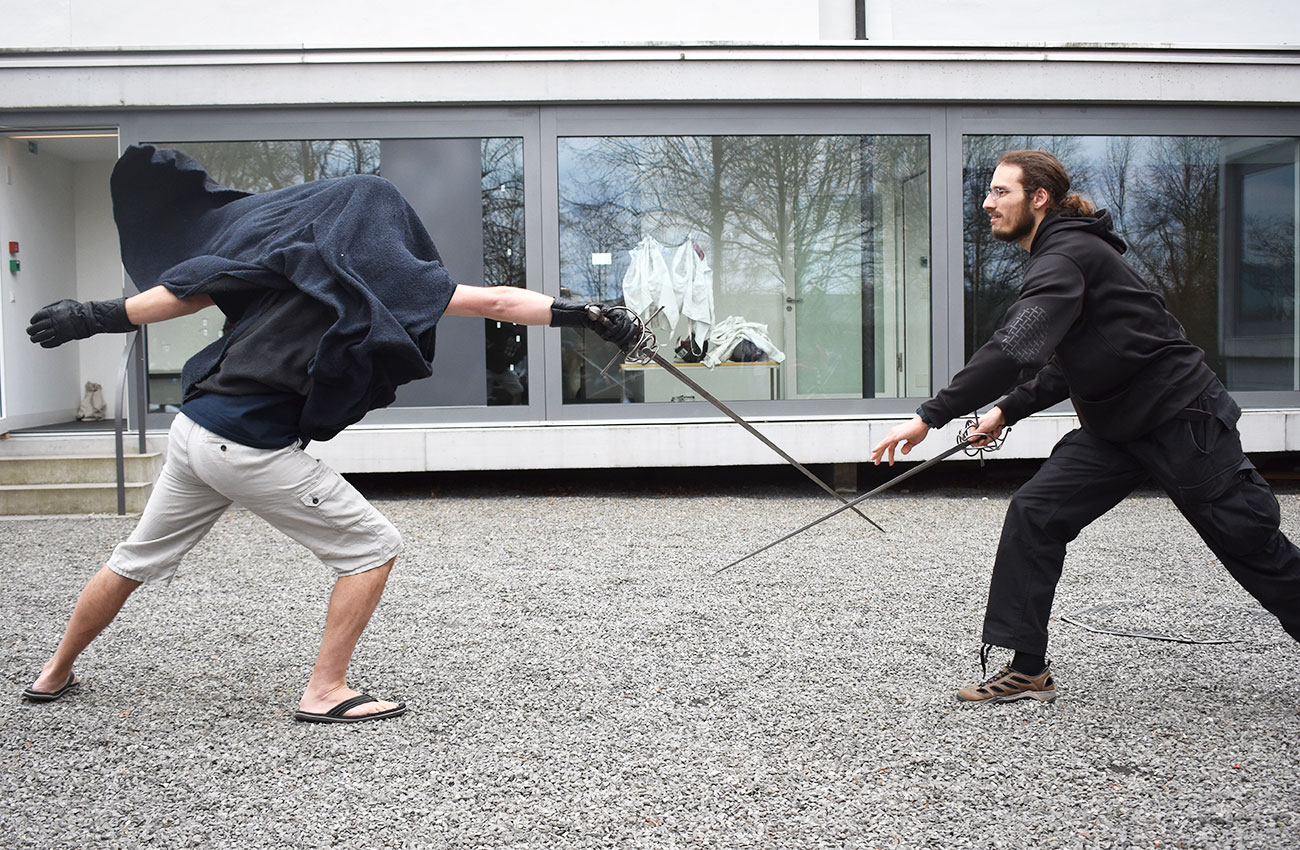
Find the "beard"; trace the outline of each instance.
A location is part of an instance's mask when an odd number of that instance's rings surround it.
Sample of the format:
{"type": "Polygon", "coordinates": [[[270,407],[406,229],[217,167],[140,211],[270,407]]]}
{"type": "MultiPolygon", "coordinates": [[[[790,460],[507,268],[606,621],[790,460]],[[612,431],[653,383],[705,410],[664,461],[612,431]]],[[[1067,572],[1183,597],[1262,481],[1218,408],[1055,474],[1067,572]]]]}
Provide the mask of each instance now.
{"type": "Polygon", "coordinates": [[[991,225],[991,231],[994,238],[1004,242],[1018,242],[1033,231],[1034,223],[1034,218],[1031,212],[1029,198],[1026,197],[1021,206],[1013,210],[1014,214],[1003,213],[1001,220],[1006,229],[999,231],[995,225],[991,225]]]}

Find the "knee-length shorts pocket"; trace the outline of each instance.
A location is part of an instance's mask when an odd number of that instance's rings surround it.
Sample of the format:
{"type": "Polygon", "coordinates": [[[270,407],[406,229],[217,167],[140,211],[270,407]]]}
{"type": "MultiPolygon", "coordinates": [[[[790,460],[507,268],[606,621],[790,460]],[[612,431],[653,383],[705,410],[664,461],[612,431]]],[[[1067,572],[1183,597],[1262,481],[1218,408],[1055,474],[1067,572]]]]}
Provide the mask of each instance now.
{"type": "Polygon", "coordinates": [[[382,565],[395,556],[402,547],[400,534],[390,521],[336,471],[321,463],[321,473],[297,494],[296,501],[301,510],[300,519],[293,529],[281,529],[308,548],[324,563],[341,575],[352,574],[382,565]]]}
{"type": "Polygon", "coordinates": [[[356,489],[328,465],[294,446],[276,450],[250,449],[209,434],[202,471],[230,499],[258,515],[309,550],[339,575],[353,574],[383,565],[401,551],[402,541],[397,529],[356,489]]]}

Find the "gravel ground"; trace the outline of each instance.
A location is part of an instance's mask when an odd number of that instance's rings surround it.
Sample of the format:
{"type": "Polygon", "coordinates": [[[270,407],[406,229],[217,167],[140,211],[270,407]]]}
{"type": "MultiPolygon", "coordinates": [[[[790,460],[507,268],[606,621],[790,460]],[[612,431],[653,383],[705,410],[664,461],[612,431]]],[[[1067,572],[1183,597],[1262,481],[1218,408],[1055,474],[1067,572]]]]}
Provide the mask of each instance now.
{"type": "MultiPolygon", "coordinates": [[[[1072,548],[1058,597],[1051,649],[1062,695],[1054,705],[959,706],[953,689],[979,677],[978,636],[991,560],[1011,486],[996,475],[968,472],[961,487],[923,476],[866,504],[887,535],[846,514],[715,578],[710,570],[827,510],[829,500],[794,481],[661,476],[614,487],[593,476],[494,476],[472,486],[445,475],[359,482],[404,534],[407,546],[352,666],[352,683],[412,706],[404,718],[354,726],[313,726],[289,720],[314,656],[331,579],[304,550],[244,511],[228,512],[167,589],[141,591],[78,663],[83,687],[58,703],[33,706],[17,699],[56,641],[78,589],[134,521],[110,516],[0,521],[7,581],[0,616],[10,708],[0,713],[0,847],[696,848],[1280,848],[1300,845],[1298,647],[1231,580],[1164,498],[1139,493],[1086,531],[1072,548]],[[1109,634],[1095,629],[1142,631],[1232,643],[1180,643],[1109,634]]],[[[1286,530],[1300,540],[1300,488],[1280,491],[1286,530]]]]}

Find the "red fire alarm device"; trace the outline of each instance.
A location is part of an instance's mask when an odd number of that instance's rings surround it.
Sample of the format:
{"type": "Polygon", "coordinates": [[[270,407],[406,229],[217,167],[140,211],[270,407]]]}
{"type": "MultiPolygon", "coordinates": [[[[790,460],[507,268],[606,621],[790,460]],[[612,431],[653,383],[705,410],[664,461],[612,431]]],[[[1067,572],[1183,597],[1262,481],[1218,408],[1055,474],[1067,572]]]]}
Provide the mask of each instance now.
{"type": "Polygon", "coordinates": [[[11,254],[15,254],[19,253],[19,242],[15,241],[8,241],[8,252],[11,254]]]}

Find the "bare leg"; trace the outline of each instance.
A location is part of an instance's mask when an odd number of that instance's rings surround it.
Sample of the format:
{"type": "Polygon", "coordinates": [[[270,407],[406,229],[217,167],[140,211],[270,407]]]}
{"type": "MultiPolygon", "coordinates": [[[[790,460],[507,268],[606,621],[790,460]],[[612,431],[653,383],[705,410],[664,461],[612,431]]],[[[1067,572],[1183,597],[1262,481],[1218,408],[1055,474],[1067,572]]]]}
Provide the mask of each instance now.
{"type": "Polygon", "coordinates": [[[129,596],[142,583],[121,576],[104,566],[89,580],[82,590],[61,641],[52,657],[46,662],[31,688],[38,691],[53,691],[63,686],[67,681],[77,657],[102,631],[114,619],[129,596]]]}
{"type": "MultiPolygon", "coordinates": [[[[299,705],[300,711],[322,713],[359,692],[348,687],[345,680],[347,669],[358,641],[379,601],[395,559],[391,559],[381,567],[338,579],[331,595],[323,638],[316,663],[299,705]]],[[[394,709],[397,703],[379,701],[358,706],[346,712],[350,717],[394,709]]]]}

